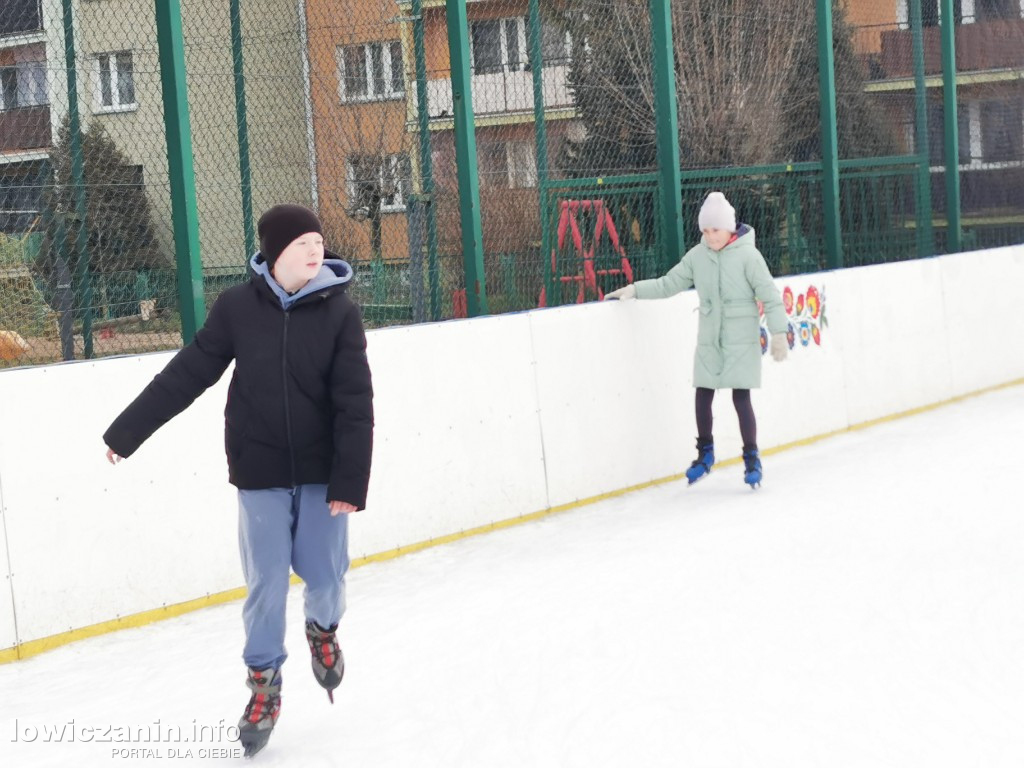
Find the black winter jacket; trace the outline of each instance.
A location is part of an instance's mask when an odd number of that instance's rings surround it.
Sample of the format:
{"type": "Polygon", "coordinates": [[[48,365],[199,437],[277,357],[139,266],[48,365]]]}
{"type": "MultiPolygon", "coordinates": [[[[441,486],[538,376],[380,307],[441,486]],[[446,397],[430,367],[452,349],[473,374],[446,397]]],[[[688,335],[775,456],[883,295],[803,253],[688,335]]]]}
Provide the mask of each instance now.
{"type": "Polygon", "coordinates": [[[371,377],[366,355],[366,341],[359,310],[346,294],[344,284],[329,287],[298,299],[287,312],[263,277],[258,274],[246,283],[228,289],[217,299],[193,342],[181,350],[103,434],[105,443],[119,456],[128,457],[161,426],[188,407],[206,389],[217,382],[233,359],[235,363],[225,411],[229,481],[240,489],[261,489],[327,483],[327,499],[351,503],[360,509],[365,507],[371,460],[373,422],[371,377]]]}

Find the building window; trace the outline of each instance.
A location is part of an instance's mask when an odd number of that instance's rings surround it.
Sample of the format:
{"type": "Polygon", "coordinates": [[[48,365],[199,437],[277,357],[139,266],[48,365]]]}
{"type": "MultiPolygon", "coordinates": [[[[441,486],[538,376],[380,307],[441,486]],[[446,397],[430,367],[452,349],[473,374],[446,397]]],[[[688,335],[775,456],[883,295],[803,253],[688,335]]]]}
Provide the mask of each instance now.
{"type": "Polygon", "coordinates": [[[96,111],[103,112],[127,111],[137,108],[134,79],[133,55],[129,50],[115,53],[104,53],[95,57],[95,95],[96,111]]]}
{"type": "Polygon", "coordinates": [[[39,0],[3,0],[0,4],[0,37],[13,36],[43,30],[41,7],[39,0]]]}
{"type": "Polygon", "coordinates": [[[478,151],[479,172],[482,186],[489,188],[505,189],[532,188],[537,187],[537,170],[534,146],[531,142],[521,141],[492,141],[480,143],[478,151]]]}
{"type": "MultiPolygon", "coordinates": [[[[525,16],[471,22],[471,49],[474,74],[486,74],[526,71],[530,69],[530,48],[528,36],[528,21],[525,16]]],[[[542,24],[541,31],[542,58],[545,67],[563,65],[568,62],[570,47],[569,37],[566,32],[548,24],[542,24]]]]}
{"type": "Polygon", "coordinates": [[[0,110],[39,106],[48,104],[45,61],[40,56],[40,60],[27,60],[19,61],[12,66],[0,67],[0,110]]]}
{"type": "Polygon", "coordinates": [[[1019,161],[1024,159],[1024,105],[1023,101],[994,100],[982,102],[980,112],[982,153],[984,162],[1002,162],[1019,161]]]}
{"type": "Polygon", "coordinates": [[[339,94],[341,102],[380,100],[402,98],[404,94],[402,47],[399,41],[386,41],[350,46],[344,46],[337,49],[339,94]]]}
{"type": "Polygon", "coordinates": [[[542,24],[541,32],[542,42],[542,60],[545,67],[552,66],[566,66],[570,63],[571,45],[571,39],[568,32],[550,24],[542,24]]]}
{"type": "Polygon", "coordinates": [[[364,209],[368,215],[378,202],[381,212],[399,212],[405,210],[411,193],[411,167],[408,156],[403,153],[384,155],[353,155],[346,159],[346,189],[351,213],[355,213],[360,209],[364,209]]]}
{"type": "Polygon", "coordinates": [[[476,21],[471,24],[471,43],[474,74],[489,74],[505,71],[521,71],[525,66],[525,38],[521,39],[519,19],[492,19],[483,21],[476,21]]]}
{"type": "Polygon", "coordinates": [[[0,233],[12,235],[20,235],[31,230],[38,225],[38,221],[43,205],[43,193],[49,168],[43,163],[8,165],[0,182],[0,233]]]}
{"type": "MultiPolygon", "coordinates": [[[[945,111],[943,102],[931,102],[928,106],[929,161],[932,166],[941,166],[945,164],[945,111]]],[[[958,141],[959,164],[966,164],[972,161],[972,153],[970,127],[970,104],[960,99],[957,105],[958,141]]]]}
{"type": "MultiPolygon", "coordinates": [[[[996,19],[1009,19],[1024,15],[1024,0],[953,0],[954,24],[968,24],[996,19]]],[[[922,27],[938,26],[942,19],[942,0],[922,0],[922,27]]],[[[905,30],[910,28],[909,8],[911,0],[897,0],[897,21],[900,28],[905,30]]]]}
{"type": "Polygon", "coordinates": [[[1024,4],[1017,0],[974,0],[978,22],[1019,18],[1024,14],[1024,4]]]}

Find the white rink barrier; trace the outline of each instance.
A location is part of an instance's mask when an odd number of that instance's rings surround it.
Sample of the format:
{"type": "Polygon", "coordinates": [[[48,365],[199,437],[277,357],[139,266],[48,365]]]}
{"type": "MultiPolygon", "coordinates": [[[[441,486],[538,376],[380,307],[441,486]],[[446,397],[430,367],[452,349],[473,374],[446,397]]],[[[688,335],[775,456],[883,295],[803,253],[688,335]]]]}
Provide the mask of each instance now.
{"type": "MultiPolygon", "coordinates": [[[[694,435],[692,361],[696,330],[696,295],[689,292],[664,301],[598,303],[464,321],[370,331],[369,352],[376,394],[375,457],[368,509],[352,518],[352,557],[372,556],[675,475],[692,459],[694,435]]],[[[147,442],[132,459],[111,467],[100,436],[112,419],[166,363],[172,352],[0,372],[0,570],[6,578],[0,593],[0,662],[131,622],[133,617],[216,595],[240,594],[234,490],[226,482],[222,414],[228,376],[147,442]]],[[[1024,280],[1024,246],[908,262],[780,278],[777,284],[791,292],[796,345],[782,366],[765,357],[763,387],[754,394],[762,449],[784,445],[1024,378],[1024,313],[1017,307],[1024,280]]],[[[716,399],[716,445],[721,459],[740,454],[741,443],[729,396],[716,399]]]]}

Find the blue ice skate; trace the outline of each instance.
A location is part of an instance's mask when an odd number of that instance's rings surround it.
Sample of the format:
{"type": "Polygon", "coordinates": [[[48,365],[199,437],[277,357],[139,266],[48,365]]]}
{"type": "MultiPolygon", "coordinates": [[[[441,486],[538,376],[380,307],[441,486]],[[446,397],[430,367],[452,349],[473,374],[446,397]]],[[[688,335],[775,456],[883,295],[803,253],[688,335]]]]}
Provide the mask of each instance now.
{"type": "Polygon", "coordinates": [[[698,438],[697,443],[698,457],[685,472],[689,485],[693,484],[710,473],[711,469],[715,462],[714,447],[713,440],[703,440],[698,438]]]}
{"type": "Polygon", "coordinates": [[[759,457],[759,453],[756,446],[751,448],[744,447],[743,456],[745,470],[744,481],[754,489],[759,488],[762,478],[762,466],[759,457]]]}

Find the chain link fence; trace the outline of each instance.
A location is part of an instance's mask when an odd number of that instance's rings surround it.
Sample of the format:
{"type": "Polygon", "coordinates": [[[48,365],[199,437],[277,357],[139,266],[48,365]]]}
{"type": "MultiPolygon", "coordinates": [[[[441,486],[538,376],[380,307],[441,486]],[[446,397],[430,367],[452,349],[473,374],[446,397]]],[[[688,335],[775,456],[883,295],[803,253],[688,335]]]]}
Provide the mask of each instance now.
{"type": "Polygon", "coordinates": [[[1024,241],[1024,9],[1019,0],[952,0],[958,107],[953,121],[944,114],[941,21],[946,0],[851,0],[831,5],[834,80],[820,77],[819,8],[800,0],[670,0],[679,175],[664,168],[665,111],[659,105],[654,41],[660,38],[649,0],[471,0],[451,9],[441,0],[179,0],[193,171],[185,196],[173,190],[164,95],[170,59],[152,0],[4,0],[0,10],[0,365],[10,366],[175,348],[183,342],[181,266],[189,243],[175,241],[174,213],[194,195],[193,217],[206,307],[225,288],[248,278],[260,212],[281,201],[306,204],[322,215],[328,247],[354,265],[352,290],[370,328],[471,315],[476,283],[486,311],[503,312],[593,300],[624,283],[661,274],[679,257],[668,212],[678,183],[684,249],[697,242],[696,212],[710,189],[726,192],[778,275],[832,267],[828,229],[834,220],[846,267],[1024,241]],[[470,124],[476,154],[460,162],[457,141],[470,124]],[[829,182],[836,177],[839,216],[829,214],[829,182]],[[822,150],[834,125],[837,156],[822,150]],[[465,18],[465,29],[449,28],[449,18],[465,18]],[[958,172],[946,172],[953,151],[958,172]]]}

